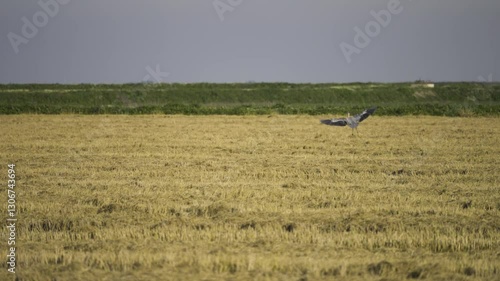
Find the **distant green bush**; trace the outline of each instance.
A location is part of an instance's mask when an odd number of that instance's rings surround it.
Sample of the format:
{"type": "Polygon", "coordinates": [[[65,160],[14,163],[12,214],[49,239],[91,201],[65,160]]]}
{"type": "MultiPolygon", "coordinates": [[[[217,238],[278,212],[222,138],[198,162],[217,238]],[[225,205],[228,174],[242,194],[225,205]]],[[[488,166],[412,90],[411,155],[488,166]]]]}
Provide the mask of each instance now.
{"type": "Polygon", "coordinates": [[[437,84],[435,88],[426,88],[406,83],[383,84],[371,83],[325,84],[254,83],[224,84],[197,83],[191,84],[133,84],[111,85],[100,84],[62,85],[58,84],[0,85],[0,114],[19,114],[24,113],[47,114],[177,114],[200,115],[220,114],[237,115],[287,114],[307,114],[311,115],[357,113],[370,106],[379,105],[378,115],[423,115],[446,116],[500,116],[500,84],[448,83],[437,84]]]}

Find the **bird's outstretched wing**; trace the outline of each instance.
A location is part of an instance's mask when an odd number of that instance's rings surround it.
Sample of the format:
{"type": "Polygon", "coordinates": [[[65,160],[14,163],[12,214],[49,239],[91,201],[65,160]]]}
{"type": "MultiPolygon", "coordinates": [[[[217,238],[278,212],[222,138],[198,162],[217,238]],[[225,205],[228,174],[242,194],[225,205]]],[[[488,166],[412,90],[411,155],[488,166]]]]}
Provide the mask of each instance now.
{"type": "Polygon", "coordinates": [[[345,126],[347,125],[347,121],[346,118],[332,118],[334,119],[329,119],[321,120],[321,123],[326,125],[337,126],[345,126]]]}
{"type": "Polygon", "coordinates": [[[357,122],[361,122],[367,118],[372,114],[374,113],[377,108],[378,107],[374,107],[367,109],[361,113],[357,115],[354,116],[357,122]]]}

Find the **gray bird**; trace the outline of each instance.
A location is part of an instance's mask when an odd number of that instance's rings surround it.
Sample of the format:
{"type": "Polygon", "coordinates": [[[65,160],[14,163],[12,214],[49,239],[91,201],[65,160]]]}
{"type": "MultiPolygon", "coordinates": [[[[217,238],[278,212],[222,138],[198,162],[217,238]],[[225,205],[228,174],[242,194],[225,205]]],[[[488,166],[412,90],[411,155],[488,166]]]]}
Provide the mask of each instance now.
{"type": "Polygon", "coordinates": [[[326,125],[337,126],[346,126],[346,125],[352,128],[352,134],[353,134],[355,128],[358,133],[357,128],[360,122],[361,122],[367,118],[372,114],[374,113],[377,108],[378,107],[373,107],[368,109],[367,109],[361,113],[354,116],[350,116],[350,114],[345,118],[337,118],[321,120],[321,123],[326,125]]]}

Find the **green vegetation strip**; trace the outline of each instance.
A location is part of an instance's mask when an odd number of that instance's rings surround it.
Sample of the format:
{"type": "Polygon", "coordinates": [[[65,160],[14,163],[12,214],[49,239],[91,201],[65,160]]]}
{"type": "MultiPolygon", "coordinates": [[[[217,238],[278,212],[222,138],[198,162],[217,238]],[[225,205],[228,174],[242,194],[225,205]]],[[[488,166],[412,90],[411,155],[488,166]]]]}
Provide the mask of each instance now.
{"type": "Polygon", "coordinates": [[[207,83],[183,84],[173,84],[145,84],[97,85],[89,84],[71,85],[49,84],[18,85],[14,84],[0,85],[0,114],[21,114],[25,113],[44,114],[173,114],[200,115],[222,114],[231,115],[300,114],[314,115],[335,113],[344,114],[348,111],[356,112],[370,106],[379,105],[378,115],[423,115],[446,116],[500,116],[500,84],[492,83],[439,83],[433,88],[427,88],[423,85],[407,83],[384,84],[366,83],[338,84],[304,84],[268,83],[211,84],[207,83]]]}

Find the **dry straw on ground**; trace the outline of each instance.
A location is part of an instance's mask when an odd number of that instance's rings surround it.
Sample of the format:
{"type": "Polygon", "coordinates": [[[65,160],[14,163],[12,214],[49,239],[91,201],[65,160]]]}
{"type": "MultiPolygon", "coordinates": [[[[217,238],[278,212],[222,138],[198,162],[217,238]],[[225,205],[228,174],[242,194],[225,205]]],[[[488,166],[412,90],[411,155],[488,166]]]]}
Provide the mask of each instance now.
{"type": "MultiPolygon", "coordinates": [[[[500,172],[500,118],[370,117],[359,128],[359,136],[351,136],[351,130],[320,125],[317,117],[307,116],[92,116],[68,115],[53,116],[14,115],[0,117],[1,173],[6,181],[8,162],[16,163],[18,200],[18,280],[170,280],[327,280],[399,280],[406,279],[447,280],[494,280],[500,273],[500,172]]],[[[9,274],[4,262],[0,278],[8,281],[9,274]]]]}

